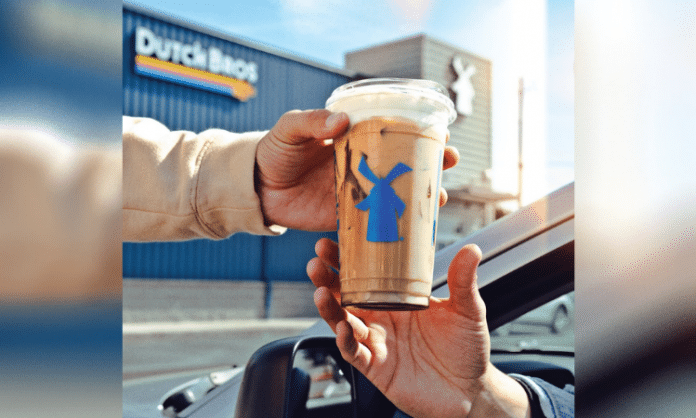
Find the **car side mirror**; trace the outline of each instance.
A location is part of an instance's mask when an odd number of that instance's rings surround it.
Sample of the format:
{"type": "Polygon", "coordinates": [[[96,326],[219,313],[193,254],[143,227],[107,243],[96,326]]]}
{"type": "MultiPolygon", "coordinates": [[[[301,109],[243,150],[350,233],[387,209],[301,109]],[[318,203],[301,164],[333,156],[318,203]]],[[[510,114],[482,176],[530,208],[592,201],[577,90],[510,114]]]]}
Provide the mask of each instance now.
{"type": "Polygon", "coordinates": [[[257,417],[280,418],[303,417],[308,415],[317,416],[349,417],[356,416],[356,388],[353,368],[342,358],[333,337],[303,337],[299,336],[279,340],[263,346],[253,354],[246,367],[237,400],[235,418],[250,418],[257,417]]]}

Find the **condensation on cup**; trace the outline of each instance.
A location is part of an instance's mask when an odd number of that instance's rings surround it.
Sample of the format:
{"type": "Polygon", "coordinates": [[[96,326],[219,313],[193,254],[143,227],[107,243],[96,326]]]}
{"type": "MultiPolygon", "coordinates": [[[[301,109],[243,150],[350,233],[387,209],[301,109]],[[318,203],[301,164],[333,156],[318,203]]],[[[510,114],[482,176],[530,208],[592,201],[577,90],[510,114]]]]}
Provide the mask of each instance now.
{"type": "Polygon", "coordinates": [[[351,126],[343,136],[334,140],[340,268],[341,305],[380,310],[414,310],[428,308],[431,292],[444,146],[449,137],[448,125],[456,119],[456,112],[445,88],[434,81],[406,79],[367,79],[347,84],[335,89],[325,105],[329,111],[348,113],[351,126]]]}

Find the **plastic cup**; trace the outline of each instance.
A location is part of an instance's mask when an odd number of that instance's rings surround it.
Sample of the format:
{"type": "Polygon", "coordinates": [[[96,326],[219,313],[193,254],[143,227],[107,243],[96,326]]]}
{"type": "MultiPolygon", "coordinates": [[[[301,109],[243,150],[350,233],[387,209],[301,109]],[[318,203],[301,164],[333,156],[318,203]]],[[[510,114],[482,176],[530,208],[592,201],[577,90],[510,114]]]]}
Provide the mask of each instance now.
{"type": "Polygon", "coordinates": [[[448,125],[456,119],[456,113],[444,87],[432,81],[408,79],[369,79],[349,83],[335,89],[325,105],[328,110],[347,113],[350,120],[349,130],[341,137],[335,139],[335,169],[340,265],[340,289],[342,305],[381,310],[412,310],[428,308],[431,292],[444,146],[449,137],[448,125]]]}

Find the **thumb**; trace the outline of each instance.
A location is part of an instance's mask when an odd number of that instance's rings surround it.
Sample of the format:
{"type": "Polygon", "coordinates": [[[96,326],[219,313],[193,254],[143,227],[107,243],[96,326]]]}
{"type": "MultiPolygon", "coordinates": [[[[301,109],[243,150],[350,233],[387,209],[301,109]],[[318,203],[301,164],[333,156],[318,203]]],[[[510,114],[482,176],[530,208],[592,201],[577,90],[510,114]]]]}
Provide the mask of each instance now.
{"type": "Polygon", "coordinates": [[[469,244],[464,247],[456,254],[449,267],[448,272],[448,284],[450,292],[449,302],[454,311],[471,319],[480,320],[485,318],[485,306],[478,290],[476,271],[482,257],[481,249],[474,244],[469,244]]]}
{"type": "Polygon", "coordinates": [[[299,144],[311,139],[329,139],[340,135],[349,126],[349,117],[344,113],[333,113],[324,109],[319,109],[315,110],[299,111],[298,110],[286,112],[278,121],[272,130],[277,138],[282,142],[289,144],[299,144]]]}

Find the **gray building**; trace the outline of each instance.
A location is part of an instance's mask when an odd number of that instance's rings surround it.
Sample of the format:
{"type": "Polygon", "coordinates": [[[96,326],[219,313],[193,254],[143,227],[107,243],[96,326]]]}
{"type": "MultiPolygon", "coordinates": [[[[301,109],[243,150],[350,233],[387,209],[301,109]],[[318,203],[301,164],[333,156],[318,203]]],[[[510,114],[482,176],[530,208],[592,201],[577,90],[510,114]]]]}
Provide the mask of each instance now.
{"type": "Polygon", "coordinates": [[[345,57],[345,69],[373,76],[429,79],[437,82],[448,88],[457,109],[458,117],[450,127],[450,143],[460,151],[461,160],[457,166],[443,173],[442,185],[448,191],[449,203],[440,210],[437,243],[441,248],[491,222],[496,218],[497,203],[504,200],[513,200],[515,196],[493,192],[487,173],[492,164],[492,114],[491,110],[492,76],[492,65],[491,61],[454,46],[421,34],[416,36],[347,53],[345,57]]]}

